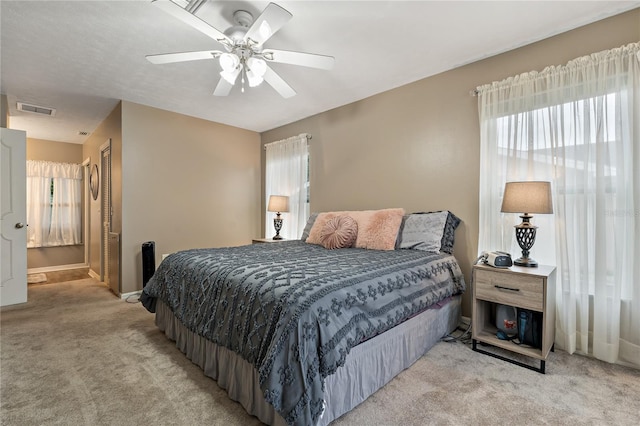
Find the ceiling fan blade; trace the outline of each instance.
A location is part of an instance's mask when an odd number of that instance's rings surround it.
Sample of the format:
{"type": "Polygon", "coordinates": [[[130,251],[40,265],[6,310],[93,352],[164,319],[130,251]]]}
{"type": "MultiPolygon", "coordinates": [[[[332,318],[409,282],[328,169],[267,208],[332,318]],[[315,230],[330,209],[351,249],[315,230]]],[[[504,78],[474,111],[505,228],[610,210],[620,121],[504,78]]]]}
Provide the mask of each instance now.
{"type": "Polygon", "coordinates": [[[162,64],[208,59],[213,59],[225,52],[213,50],[213,51],[207,50],[209,51],[202,51],[186,52],[162,54],[149,55],[145,56],[148,61],[154,64],[162,64]]]}
{"type": "Polygon", "coordinates": [[[277,73],[267,66],[266,71],[263,77],[283,98],[289,98],[295,96],[296,94],[295,90],[282,79],[277,73]]]}
{"type": "Polygon", "coordinates": [[[290,64],[327,70],[332,69],[335,62],[335,57],[329,56],[299,52],[271,49],[264,49],[261,53],[264,58],[269,61],[274,62],[290,64]]]}
{"type": "Polygon", "coordinates": [[[233,83],[229,81],[224,77],[223,78],[221,72],[221,77],[214,91],[213,96],[227,96],[230,92],[235,83],[236,80],[242,69],[241,67],[237,67],[228,77],[233,81],[233,83]]]}
{"type": "Polygon", "coordinates": [[[244,36],[244,41],[254,43],[257,45],[261,45],[266,41],[291,19],[293,15],[285,9],[274,3],[269,3],[268,5],[253,23],[247,32],[244,36]]]}
{"type": "Polygon", "coordinates": [[[220,78],[220,79],[213,93],[214,96],[228,96],[233,86],[232,84],[231,84],[223,78],[220,78]]]}
{"type": "Polygon", "coordinates": [[[162,10],[187,24],[220,43],[232,45],[233,43],[224,33],[216,29],[207,23],[184,9],[177,4],[169,0],[153,0],[152,4],[158,7],[162,10]]]}

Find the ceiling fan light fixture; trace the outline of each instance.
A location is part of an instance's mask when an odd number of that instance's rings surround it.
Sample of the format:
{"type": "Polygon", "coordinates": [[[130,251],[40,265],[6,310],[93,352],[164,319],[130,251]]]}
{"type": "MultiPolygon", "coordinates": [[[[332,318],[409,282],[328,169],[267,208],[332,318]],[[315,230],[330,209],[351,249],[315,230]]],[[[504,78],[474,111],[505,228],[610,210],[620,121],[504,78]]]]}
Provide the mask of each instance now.
{"type": "Polygon", "coordinates": [[[237,68],[237,69],[229,71],[224,71],[220,72],[220,76],[228,82],[229,84],[234,85],[238,75],[239,75],[239,68],[237,68]]]}
{"type": "Polygon", "coordinates": [[[308,53],[270,49],[263,49],[263,45],[285,24],[294,16],[285,9],[274,3],[270,2],[257,19],[253,19],[252,14],[244,10],[234,11],[233,18],[235,25],[222,32],[193,14],[207,0],[179,0],[165,1],[153,0],[153,4],[172,16],[194,28],[223,46],[226,52],[214,50],[147,55],[147,59],[152,63],[157,64],[192,61],[203,59],[218,59],[221,69],[219,81],[213,93],[216,96],[227,96],[241,73],[242,93],[245,88],[245,80],[252,87],[259,86],[264,80],[284,98],[290,98],[297,93],[268,65],[266,61],[289,64],[321,69],[331,69],[334,61],[333,57],[308,53]],[[188,7],[183,7],[188,2],[188,7]]]}
{"type": "Polygon", "coordinates": [[[247,61],[247,66],[250,71],[257,76],[263,77],[266,72],[267,65],[264,60],[260,58],[250,57],[247,61]]]}
{"type": "Polygon", "coordinates": [[[230,53],[224,53],[220,55],[219,61],[220,65],[224,72],[229,73],[233,72],[240,64],[240,60],[237,55],[230,53]]]}
{"type": "Polygon", "coordinates": [[[247,70],[246,74],[248,82],[250,87],[255,87],[259,85],[264,81],[263,77],[257,75],[253,72],[251,70],[247,70]]]}

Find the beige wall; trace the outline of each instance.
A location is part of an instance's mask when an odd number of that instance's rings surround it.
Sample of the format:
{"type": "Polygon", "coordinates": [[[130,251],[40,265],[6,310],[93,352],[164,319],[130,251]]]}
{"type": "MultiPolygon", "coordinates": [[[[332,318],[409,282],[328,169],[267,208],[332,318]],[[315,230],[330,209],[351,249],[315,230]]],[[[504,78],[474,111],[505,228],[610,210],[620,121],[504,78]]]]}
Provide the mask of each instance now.
{"type": "MultiPolygon", "coordinates": [[[[83,149],[82,145],[46,140],[27,138],[26,149],[26,156],[27,160],[36,160],[79,164],[83,162],[83,158],[82,153],[83,149]]],[[[58,266],[84,264],[84,244],[79,245],[58,247],[34,248],[27,249],[27,265],[28,269],[42,268],[48,268],[58,266]]]]}
{"type": "Polygon", "coordinates": [[[35,160],[68,163],[74,163],[79,164],[83,162],[83,146],[79,144],[61,142],[31,138],[27,138],[27,143],[26,150],[27,160],[35,160]]]}
{"type": "MultiPolygon", "coordinates": [[[[305,132],[311,133],[311,211],[317,211],[403,207],[409,212],[449,209],[463,220],[457,231],[455,251],[469,285],[471,266],[478,252],[478,185],[480,173],[491,172],[479,169],[479,127],[477,99],[468,93],[477,86],[531,70],[540,70],[549,65],[563,64],[576,57],[640,40],[640,8],[630,12],[592,24],[552,38],[462,67],[263,133],[261,139],[263,144],[305,132]]],[[[463,301],[463,315],[471,316],[470,290],[463,301]]],[[[265,211],[263,199],[261,213],[265,211]]]]}
{"type": "MultiPolygon", "coordinates": [[[[111,139],[112,181],[112,205],[113,209],[112,222],[112,232],[121,232],[122,214],[121,166],[122,160],[122,107],[120,102],[109,115],[94,131],[83,145],[83,158],[90,160],[91,167],[96,163],[100,170],[99,176],[102,176],[100,147],[111,139]]],[[[100,205],[101,193],[96,200],[90,199],[90,216],[89,220],[90,234],[89,259],[90,269],[99,276],[101,272],[101,214],[100,205]]]]}
{"type": "Polygon", "coordinates": [[[122,106],[122,248],[122,292],[126,293],[142,289],[141,244],[147,241],[156,241],[156,266],[160,263],[161,255],[183,249],[242,245],[250,243],[252,238],[260,236],[260,204],[261,200],[260,135],[254,132],[123,101],[122,106]]]}

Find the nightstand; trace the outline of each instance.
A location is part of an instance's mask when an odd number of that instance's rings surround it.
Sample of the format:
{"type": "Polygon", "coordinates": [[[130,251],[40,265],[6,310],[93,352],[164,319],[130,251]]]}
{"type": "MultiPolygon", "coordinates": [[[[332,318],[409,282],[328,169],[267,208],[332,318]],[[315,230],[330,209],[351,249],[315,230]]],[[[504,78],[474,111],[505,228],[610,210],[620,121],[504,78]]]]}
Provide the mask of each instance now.
{"type": "Polygon", "coordinates": [[[265,243],[275,243],[279,242],[288,241],[287,239],[274,240],[271,238],[259,238],[255,239],[252,239],[252,244],[265,243]]]}
{"type": "Polygon", "coordinates": [[[524,267],[496,268],[484,265],[474,265],[473,270],[472,301],[472,332],[473,350],[482,353],[540,372],[545,374],[545,361],[553,347],[555,335],[555,267],[542,265],[535,267],[524,267]],[[511,341],[498,339],[496,335],[497,329],[492,314],[496,304],[502,304],[530,310],[540,312],[542,317],[542,341],[541,348],[537,348],[518,345],[511,341]],[[540,360],[540,368],[533,367],[527,364],[478,348],[478,342],[490,345],[540,360]]]}

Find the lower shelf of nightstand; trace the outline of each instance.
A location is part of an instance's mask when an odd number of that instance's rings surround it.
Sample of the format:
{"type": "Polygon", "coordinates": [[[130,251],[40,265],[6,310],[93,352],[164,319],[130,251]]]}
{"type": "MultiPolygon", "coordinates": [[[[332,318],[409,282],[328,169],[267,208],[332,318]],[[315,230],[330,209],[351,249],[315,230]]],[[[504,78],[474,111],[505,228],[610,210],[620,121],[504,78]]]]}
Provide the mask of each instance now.
{"type": "MultiPolygon", "coordinates": [[[[507,362],[545,374],[545,365],[549,350],[544,354],[542,349],[519,345],[511,341],[498,339],[496,336],[497,329],[493,329],[490,327],[477,332],[473,337],[472,342],[472,347],[474,351],[500,359],[507,362]],[[502,355],[478,347],[478,343],[500,348],[513,353],[536,359],[540,361],[540,366],[536,367],[502,355]]],[[[553,345],[549,351],[554,350],[553,345]]]]}
{"type": "Polygon", "coordinates": [[[543,355],[543,353],[541,349],[525,346],[518,345],[512,341],[502,340],[497,338],[496,335],[497,330],[489,330],[485,329],[479,332],[473,338],[478,341],[516,353],[541,360],[546,360],[548,353],[543,355]]]}

